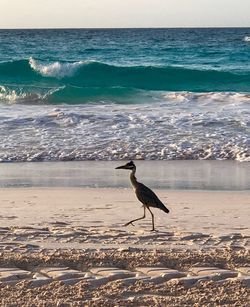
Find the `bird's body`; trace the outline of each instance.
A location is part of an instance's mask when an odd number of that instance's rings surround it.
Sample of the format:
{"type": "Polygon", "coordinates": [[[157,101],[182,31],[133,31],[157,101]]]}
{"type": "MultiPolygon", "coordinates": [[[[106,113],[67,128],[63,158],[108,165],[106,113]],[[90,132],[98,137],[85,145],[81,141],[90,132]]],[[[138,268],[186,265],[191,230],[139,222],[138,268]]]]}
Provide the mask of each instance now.
{"type": "Polygon", "coordinates": [[[145,214],[146,208],[148,209],[151,214],[152,218],[152,230],[155,230],[154,225],[154,216],[150,208],[151,207],[157,208],[162,210],[167,213],[169,213],[169,211],[152,190],[143,184],[137,181],[136,176],[135,178],[136,167],[135,165],[132,161],[123,166],[118,167],[115,169],[126,169],[131,170],[130,179],[136,195],[138,199],[143,205],[144,210],[144,214],[143,217],[133,220],[125,224],[126,226],[133,223],[134,222],[141,219],[144,219],[146,215],[145,214]]]}
{"type": "Polygon", "coordinates": [[[153,191],[143,184],[141,183],[139,183],[139,188],[134,190],[139,201],[142,202],[145,206],[150,207],[154,207],[162,210],[167,213],[169,213],[169,211],[153,191]]]}

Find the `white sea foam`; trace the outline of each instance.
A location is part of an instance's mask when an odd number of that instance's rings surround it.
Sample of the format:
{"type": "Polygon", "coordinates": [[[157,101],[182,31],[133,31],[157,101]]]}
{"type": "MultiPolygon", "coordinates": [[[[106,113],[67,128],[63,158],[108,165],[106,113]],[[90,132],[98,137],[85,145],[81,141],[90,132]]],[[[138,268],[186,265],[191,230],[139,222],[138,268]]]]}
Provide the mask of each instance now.
{"type": "Polygon", "coordinates": [[[42,75],[48,77],[53,77],[61,79],[59,78],[69,77],[73,76],[78,69],[83,65],[87,63],[83,61],[80,61],[72,63],[65,63],[55,62],[48,64],[44,64],[40,63],[36,60],[31,57],[29,60],[29,63],[32,69],[38,72],[42,75]]]}
{"type": "Polygon", "coordinates": [[[50,96],[51,95],[57,91],[64,88],[64,86],[60,87],[51,88],[44,90],[43,88],[43,93],[33,92],[25,92],[25,91],[21,89],[17,90],[9,88],[10,87],[0,85],[0,101],[2,101],[8,104],[24,103],[39,104],[40,104],[47,101],[47,100],[50,96]]]}
{"type": "Polygon", "coordinates": [[[250,127],[250,95],[231,93],[165,93],[162,101],[157,103],[132,105],[100,104],[88,104],[77,106],[60,106],[56,109],[50,105],[28,105],[24,107],[18,104],[10,106],[0,105],[1,120],[0,125],[1,134],[0,155],[0,161],[87,160],[147,159],[229,159],[241,161],[250,161],[250,141],[249,137],[250,127]]]}
{"type": "Polygon", "coordinates": [[[18,96],[15,90],[10,90],[5,87],[0,85],[0,100],[5,100],[11,102],[15,102],[17,100],[18,96]]]}
{"type": "Polygon", "coordinates": [[[45,98],[41,95],[36,93],[26,93],[20,90],[19,92],[13,89],[9,89],[8,87],[2,86],[0,84],[0,101],[4,101],[10,104],[13,104],[19,102],[35,102],[38,100],[40,101],[45,98]]]}
{"type": "Polygon", "coordinates": [[[243,40],[243,41],[248,42],[250,42],[250,36],[245,36],[243,40]]]}
{"type": "Polygon", "coordinates": [[[165,99],[170,101],[170,100],[181,103],[191,103],[193,102],[197,104],[197,102],[202,103],[206,103],[217,102],[223,104],[245,103],[246,102],[250,103],[250,94],[248,93],[225,92],[213,92],[203,93],[183,92],[168,92],[163,95],[165,99]]]}

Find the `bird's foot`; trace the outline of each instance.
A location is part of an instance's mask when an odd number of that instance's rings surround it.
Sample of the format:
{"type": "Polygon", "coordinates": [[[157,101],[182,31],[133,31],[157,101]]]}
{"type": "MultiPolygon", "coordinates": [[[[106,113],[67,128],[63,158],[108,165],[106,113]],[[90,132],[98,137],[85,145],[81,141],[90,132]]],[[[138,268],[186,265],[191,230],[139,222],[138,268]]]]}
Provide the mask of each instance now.
{"type": "Polygon", "coordinates": [[[154,231],[158,231],[154,228],[153,228],[149,231],[153,232],[154,231]]]}
{"type": "Polygon", "coordinates": [[[129,222],[123,225],[126,226],[127,226],[131,224],[132,226],[136,226],[132,223],[134,222],[129,222]]]}

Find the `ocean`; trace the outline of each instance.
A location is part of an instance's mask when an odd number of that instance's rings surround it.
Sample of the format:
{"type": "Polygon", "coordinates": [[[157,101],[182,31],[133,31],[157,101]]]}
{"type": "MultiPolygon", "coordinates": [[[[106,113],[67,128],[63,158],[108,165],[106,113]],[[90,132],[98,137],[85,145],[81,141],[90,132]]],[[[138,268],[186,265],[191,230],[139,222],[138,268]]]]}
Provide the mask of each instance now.
{"type": "Polygon", "coordinates": [[[63,161],[141,159],[146,160],[227,160],[250,161],[250,28],[230,28],[226,29],[86,29],[30,30],[0,30],[0,162],[41,161],[63,161]]]}

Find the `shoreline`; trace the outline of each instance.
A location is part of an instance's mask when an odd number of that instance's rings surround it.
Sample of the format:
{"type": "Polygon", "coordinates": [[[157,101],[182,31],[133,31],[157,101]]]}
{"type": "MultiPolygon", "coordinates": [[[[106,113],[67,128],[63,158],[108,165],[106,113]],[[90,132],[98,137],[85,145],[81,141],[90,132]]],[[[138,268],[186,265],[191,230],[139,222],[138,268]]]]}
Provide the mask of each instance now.
{"type": "MultiPolygon", "coordinates": [[[[250,162],[203,160],[156,160],[152,161],[144,160],[136,160],[138,180],[152,188],[174,190],[226,190],[230,191],[245,190],[250,190],[250,162]]],[[[0,163],[0,171],[1,175],[0,182],[0,188],[13,187],[77,187],[104,188],[108,187],[115,188],[122,188],[129,187],[130,185],[128,172],[115,170],[116,167],[124,163],[123,161],[74,161],[62,162],[59,161],[55,162],[38,162],[0,163]]]]}
{"type": "MultiPolygon", "coordinates": [[[[230,306],[249,307],[250,297],[250,153],[249,149],[250,71],[248,61],[249,34],[240,29],[203,31],[186,29],[157,31],[151,30],[135,31],[118,29],[116,33],[101,30],[92,32],[68,30],[58,35],[57,31],[14,32],[2,31],[0,38],[0,129],[1,133],[0,158],[0,306],[7,307],[76,307],[201,306],[230,306]],[[153,215],[143,208],[131,187],[129,172],[118,167],[133,159],[135,163],[137,180],[152,189],[169,211],[152,208],[153,215]],[[151,230],[154,217],[155,232],[151,230]]],[[[149,204],[147,192],[139,197],[149,204]]]]}

